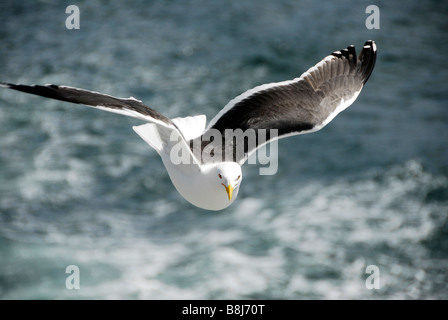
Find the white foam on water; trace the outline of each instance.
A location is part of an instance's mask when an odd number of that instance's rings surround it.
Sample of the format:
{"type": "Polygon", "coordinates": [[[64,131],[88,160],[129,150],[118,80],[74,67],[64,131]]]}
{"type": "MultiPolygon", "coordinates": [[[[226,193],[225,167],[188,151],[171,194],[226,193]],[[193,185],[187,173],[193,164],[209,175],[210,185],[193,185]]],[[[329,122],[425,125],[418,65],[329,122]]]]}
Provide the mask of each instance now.
{"type": "MultiPolygon", "coordinates": [[[[352,298],[418,298],[428,293],[428,274],[425,270],[426,249],[420,244],[436,229],[433,216],[443,210],[440,203],[425,203],[425,196],[431,189],[448,187],[447,178],[427,173],[418,161],[410,160],[402,165],[369,173],[361,177],[337,180],[327,183],[316,181],[299,187],[295,193],[289,185],[287,196],[283,197],[280,192],[240,198],[231,210],[215,216],[194,214],[177,235],[168,220],[179,213],[179,206],[167,198],[149,203],[148,214],[134,216],[122,211],[84,213],[77,223],[81,233],[68,235],[62,226],[28,215],[24,210],[17,212],[16,221],[3,225],[2,234],[21,241],[13,235],[16,229],[31,233],[38,231],[46,233],[44,240],[54,245],[53,249],[64,257],[87,268],[84,272],[98,274],[92,284],[85,284],[85,289],[79,292],[80,297],[100,298],[189,299],[264,297],[271,298],[297,298],[310,297],[327,299],[352,298]],[[365,267],[371,264],[380,266],[383,288],[376,292],[365,289],[365,267]],[[148,231],[159,223],[161,228],[171,228],[166,242],[160,242],[148,231]],[[99,264],[115,271],[115,278],[102,277],[99,264]],[[102,229],[107,230],[106,235],[98,238],[95,234],[102,229]],[[70,247],[66,254],[62,249],[69,239],[70,247]],[[93,216],[89,222],[81,220],[93,216]]],[[[64,157],[68,149],[60,148],[69,144],[70,137],[61,137],[57,126],[48,129],[52,137],[34,157],[33,166],[17,180],[17,187],[24,200],[33,202],[49,196],[45,186],[63,185],[55,196],[60,204],[74,197],[87,199],[94,185],[95,164],[72,157],[64,164],[56,160],[59,153],[64,157]]],[[[123,178],[142,159],[140,154],[132,154],[126,161],[123,157],[108,175],[123,178]]],[[[78,143],[101,147],[103,142],[80,133],[77,137],[78,143]]],[[[98,156],[107,168],[110,164],[105,156],[98,156]]],[[[2,199],[3,206],[12,207],[7,199],[2,199]]],[[[34,288],[45,295],[44,288],[34,288]]],[[[61,297],[69,297],[69,293],[63,292],[61,297]]]]}
{"type": "MultiPolygon", "coordinates": [[[[270,198],[263,201],[252,198],[240,199],[241,203],[228,221],[229,227],[214,229],[213,225],[209,225],[210,230],[194,227],[174,243],[154,243],[148,238],[132,236],[131,226],[117,220],[124,230],[117,230],[116,234],[122,233],[130,238],[113,246],[104,239],[104,247],[99,243],[97,249],[81,253],[77,258],[87,263],[97,261],[109,263],[120,270],[122,276],[112,281],[103,282],[90,289],[89,295],[108,298],[189,299],[225,298],[234,299],[255,296],[274,298],[356,299],[361,298],[418,298],[424,292],[423,283],[428,280],[421,260],[425,258],[425,251],[420,242],[431,234],[435,227],[430,217],[438,208],[424,205],[420,196],[414,196],[418,192],[438,185],[447,186],[446,179],[433,177],[414,161],[409,161],[402,166],[368,176],[364,180],[340,181],[324,185],[317,182],[302,188],[294,197],[278,198],[279,209],[270,208],[270,198]],[[367,289],[365,285],[367,265],[378,265],[381,271],[381,289],[377,291],[367,289]],[[266,238],[271,240],[260,252],[247,249],[247,244],[254,241],[254,237],[266,238]],[[179,277],[179,271],[184,278],[194,277],[198,280],[182,286],[169,277],[179,277]],[[406,259],[412,259],[414,263],[407,263],[406,259]]],[[[150,223],[143,218],[140,224],[150,223]]]]}

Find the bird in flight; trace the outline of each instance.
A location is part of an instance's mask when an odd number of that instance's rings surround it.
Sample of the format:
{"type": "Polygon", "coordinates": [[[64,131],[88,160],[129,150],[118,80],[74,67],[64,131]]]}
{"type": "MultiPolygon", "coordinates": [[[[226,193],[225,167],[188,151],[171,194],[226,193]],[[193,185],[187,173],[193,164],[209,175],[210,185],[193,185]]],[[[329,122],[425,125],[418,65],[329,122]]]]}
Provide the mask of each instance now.
{"type": "Polygon", "coordinates": [[[83,105],[140,119],[147,123],[132,128],[138,135],[158,152],[175,187],[182,196],[193,205],[208,210],[221,210],[233,203],[237,196],[242,179],[242,166],[250,155],[260,147],[277,139],[318,131],[330,122],[339,113],[344,110],[354,102],[372,73],[376,59],[376,43],[370,40],[366,42],[358,56],[353,45],[329,55],[295,79],[281,82],[260,85],[243,93],[232,100],[206,125],[206,116],[202,115],[171,119],[134,98],[119,98],[96,92],[68,86],[56,85],[28,85],[0,82],[0,86],[45,97],[83,105]]]}

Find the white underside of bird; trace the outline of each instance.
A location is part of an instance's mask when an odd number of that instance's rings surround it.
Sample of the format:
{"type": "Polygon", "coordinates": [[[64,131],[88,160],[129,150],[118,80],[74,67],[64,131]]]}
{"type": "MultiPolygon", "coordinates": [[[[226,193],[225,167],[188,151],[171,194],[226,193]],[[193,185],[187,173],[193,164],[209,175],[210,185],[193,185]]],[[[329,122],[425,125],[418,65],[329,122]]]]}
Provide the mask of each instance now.
{"type": "MultiPolygon", "coordinates": [[[[188,201],[194,205],[203,209],[210,210],[221,210],[229,206],[237,197],[242,177],[241,167],[238,163],[232,162],[225,162],[206,164],[201,164],[194,156],[187,143],[187,139],[191,139],[202,133],[205,129],[205,116],[201,115],[196,117],[178,118],[177,122],[183,121],[183,125],[178,125],[179,130],[182,130],[182,134],[174,127],[169,127],[163,124],[157,124],[151,123],[133,127],[134,131],[144,140],[158,152],[173,184],[179,193],[188,201]],[[172,151],[175,146],[177,148],[176,152],[181,152],[190,158],[184,163],[174,163],[172,156],[172,151]]],[[[175,123],[177,119],[172,119],[175,123]]]]}

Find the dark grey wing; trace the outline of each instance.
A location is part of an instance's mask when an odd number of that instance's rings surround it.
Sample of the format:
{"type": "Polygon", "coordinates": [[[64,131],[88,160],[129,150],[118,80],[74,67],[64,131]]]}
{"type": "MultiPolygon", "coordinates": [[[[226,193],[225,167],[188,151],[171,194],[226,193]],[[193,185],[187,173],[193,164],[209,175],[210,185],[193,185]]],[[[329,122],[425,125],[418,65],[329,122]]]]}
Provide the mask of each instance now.
{"type": "Polygon", "coordinates": [[[53,85],[47,85],[43,86],[39,85],[31,85],[13,84],[0,82],[0,86],[1,86],[28,93],[49,98],[88,106],[111,112],[117,113],[151,122],[158,121],[166,125],[172,125],[171,120],[159,112],[145,105],[140,101],[133,98],[118,98],[108,95],[96,92],[67,86],[53,85]]]}
{"type": "Polygon", "coordinates": [[[376,46],[374,41],[367,41],[358,57],[353,45],[331,54],[297,78],[293,80],[262,85],[254,88],[231,100],[216,117],[212,120],[203,135],[202,150],[208,145],[207,138],[215,131],[219,131],[224,138],[226,132],[239,129],[245,132],[254,131],[257,138],[261,128],[267,133],[267,140],[257,139],[255,143],[246,143],[251,134],[245,134],[239,142],[237,138],[223,141],[223,153],[233,152],[233,161],[242,164],[252,152],[262,145],[273,139],[317,131],[325,126],[338,114],[354,102],[373,70],[376,58],[376,46]],[[277,129],[277,135],[269,135],[271,129],[277,129]],[[244,152],[238,152],[242,147],[244,152]]]}

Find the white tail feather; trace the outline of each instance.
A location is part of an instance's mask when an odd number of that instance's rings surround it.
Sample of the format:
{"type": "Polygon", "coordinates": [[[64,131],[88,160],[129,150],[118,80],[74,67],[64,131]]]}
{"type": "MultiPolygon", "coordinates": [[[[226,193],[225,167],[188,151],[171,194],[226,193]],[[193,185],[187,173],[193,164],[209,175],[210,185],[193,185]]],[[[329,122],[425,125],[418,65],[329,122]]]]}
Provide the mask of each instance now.
{"type": "Polygon", "coordinates": [[[172,120],[179,129],[186,140],[191,140],[198,137],[203,134],[206,124],[206,115],[199,115],[197,116],[190,116],[182,118],[176,118],[172,120]]]}
{"type": "Polygon", "coordinates": [[[163,150],[164,143],[159,133],[159,131],[156,124],[148,123],[146,124],[137,126],[133,126],[133,130],[147,143],[159,153],[163,150]]]}

